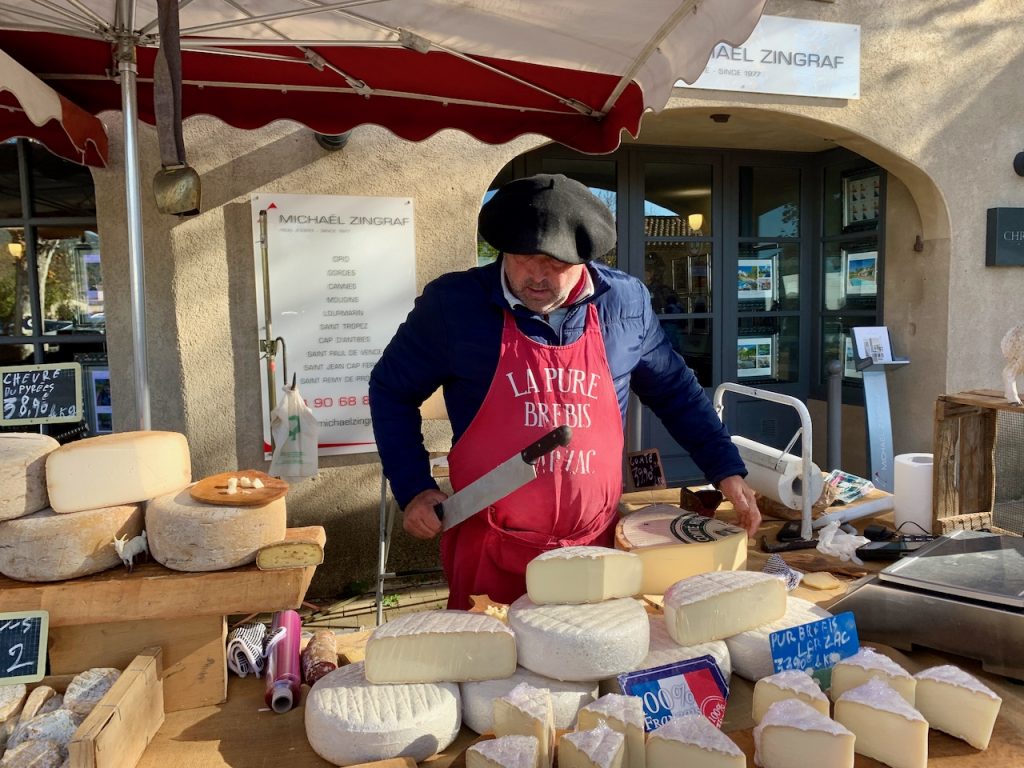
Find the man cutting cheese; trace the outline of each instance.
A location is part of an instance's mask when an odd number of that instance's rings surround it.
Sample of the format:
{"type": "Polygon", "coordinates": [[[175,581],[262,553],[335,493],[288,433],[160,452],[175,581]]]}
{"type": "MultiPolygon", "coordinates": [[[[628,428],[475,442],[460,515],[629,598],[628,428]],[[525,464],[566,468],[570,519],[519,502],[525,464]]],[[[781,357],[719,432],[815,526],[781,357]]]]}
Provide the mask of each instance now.
{"type": "Polygon", "coordinates": [[[611,546],[622,483],[623,426],[630,389],[653,411],[701,469],[734,505],[740,525],[753,535],[761,520],[742,460],[693,373],[671,347],[652,308],[650,294],[641,281],[595,261],[615,245],[615,224],[610,210],[583,185],[564,176],[545,174],[509,182],[481,209],[479,234],[502,254],[494,264],[443,276],[428,284],[372,372],[369,389],[373,427],[384,470],[403,513],[403,528],[414,536],[428,540],[442,531],[433,505],[447,498],[432,478],[421,431],[420,404],[442,386],[455,441],[448,458],[451,483],[456,492],[558,425],[572,427],[572,441],[537,462],[538,478],[441,535],[441,559],[450,586],[449,608],[468,609],[472,593],[509,603],[525,592],[525,565],[539,553],[569,544],[611,546]]]}

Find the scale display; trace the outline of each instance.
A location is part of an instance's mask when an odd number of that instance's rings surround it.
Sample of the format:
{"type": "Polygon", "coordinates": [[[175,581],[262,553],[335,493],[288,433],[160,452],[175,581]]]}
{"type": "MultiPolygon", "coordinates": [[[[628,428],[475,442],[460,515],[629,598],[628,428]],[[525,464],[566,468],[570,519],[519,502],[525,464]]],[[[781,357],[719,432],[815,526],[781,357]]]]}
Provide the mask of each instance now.
{"type": "Polygon", "coordinates": [[[975,531],[958,530],[938,539],[881,571],[878,577],[883,581],[939,593],[1024,609],[1024,538],[997,535],[975,531]]]}

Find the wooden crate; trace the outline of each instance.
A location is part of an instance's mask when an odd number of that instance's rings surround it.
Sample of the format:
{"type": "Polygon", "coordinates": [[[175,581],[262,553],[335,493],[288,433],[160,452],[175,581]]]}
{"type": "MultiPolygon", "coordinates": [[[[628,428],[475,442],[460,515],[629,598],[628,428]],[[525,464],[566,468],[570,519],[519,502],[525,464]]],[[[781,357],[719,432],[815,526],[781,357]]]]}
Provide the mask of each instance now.
{"type": "Polygon", "coordinates": [[[933,482],[933,530],[942,531],[938,519],[992,512],[995,495],[995,460],[996,424],[999,411],[1021,412],[1021,407],[1009,404],[1000,390],[973,390],[967,392],[938,396],[935,410],[933,482]]]}

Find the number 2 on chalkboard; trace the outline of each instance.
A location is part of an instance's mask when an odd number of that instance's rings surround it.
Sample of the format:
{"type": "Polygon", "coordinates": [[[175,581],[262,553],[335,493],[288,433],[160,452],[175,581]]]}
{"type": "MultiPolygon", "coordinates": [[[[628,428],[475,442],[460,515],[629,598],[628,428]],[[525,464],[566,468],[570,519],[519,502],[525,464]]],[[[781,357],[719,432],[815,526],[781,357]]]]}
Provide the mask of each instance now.
{"type": "Polygon", "coordinates": [[[17,653],[17,657],[14,663],[7,667],[6,672],[9,673],[21,668],[32,667],[34,662],[30,661],[26,662],[22,662],[24,646],[21,642],[16,644],[12,645],[8,651],[8,655],[13,656],[17,653]]]}

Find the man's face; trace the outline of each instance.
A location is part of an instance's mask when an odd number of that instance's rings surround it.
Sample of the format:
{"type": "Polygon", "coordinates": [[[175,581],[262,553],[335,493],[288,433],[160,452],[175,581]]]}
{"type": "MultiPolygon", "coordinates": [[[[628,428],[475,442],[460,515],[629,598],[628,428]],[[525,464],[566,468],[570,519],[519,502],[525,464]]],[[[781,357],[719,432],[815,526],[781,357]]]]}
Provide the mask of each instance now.
{"type": "Polygon", "coordinates": [[[569,264],[543,254],[512,254],[506,253],[503,257],[504,269],[511,292],[527,307],[532,311],[539,314],[546,314],[563,305],[572,290],[581,278],[585,266],[581,264],[569,264]]]}

